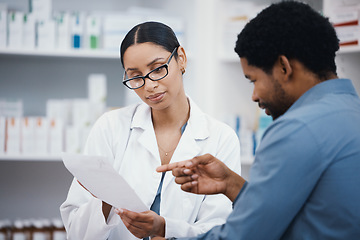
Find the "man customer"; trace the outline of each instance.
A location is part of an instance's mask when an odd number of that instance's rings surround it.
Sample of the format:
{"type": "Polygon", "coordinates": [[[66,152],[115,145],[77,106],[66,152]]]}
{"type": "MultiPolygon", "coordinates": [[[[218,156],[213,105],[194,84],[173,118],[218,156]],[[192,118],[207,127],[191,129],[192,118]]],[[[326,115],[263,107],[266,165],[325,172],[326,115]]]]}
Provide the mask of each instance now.
{"type": "Polygon", "coordinates": [[[327,19],[306,4],[292,1],[287,1],[270,5],[249,22],[238,36],[235,49],[240,58],[242,68],[245,76],[254,86],[252,98],[267,114],[272,116],[274,120],[265,132],[256,153],[248,183],[211,155],[204,155],[185,161],[162,166],[158,168],[159,172],[172,170],[175,180],[184,191],[200,194],[209,194],[224,193],[233,203],[233,210],[225,224],[213,228],[205,234],[186,239],[267,239],[360,239],[360,100],[350,80],[338,78],[336,71],[335,55],[340,45],[335,30],[327,19]]]}

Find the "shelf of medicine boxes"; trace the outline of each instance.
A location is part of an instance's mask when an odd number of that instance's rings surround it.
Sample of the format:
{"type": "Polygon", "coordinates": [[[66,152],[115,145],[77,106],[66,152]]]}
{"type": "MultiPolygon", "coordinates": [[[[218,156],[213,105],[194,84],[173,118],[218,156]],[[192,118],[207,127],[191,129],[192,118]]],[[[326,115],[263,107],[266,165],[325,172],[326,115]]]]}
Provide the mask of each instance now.
{"type": "MultiPolygon", "coordinates": [[[[60,57],[81,58],[88,58],[111,59],[119,59],[119,52],[117,51],[113,51],[107,50],[109,51],[98,49],[94,50],[88,49],[80,49],[58,50],[50,50],[28,49],[10,49],[6,48],[4,49],[0,49],[0,55],[11,55],[34,56],[60,57]]],[[[191,54],[187,53],[187,59],[191,58],[191,54]]]]}
{"type": "MultiPolygon", "coordinates": [[[[219,60],[223,62],[232,62],[230,63],[238,62],[240,65],[240,60],[237,54],[235,52],[233,53],[227,54],[223,53],[219,53],[218,57],[218,61],[219,60]]],[[[338,52],[336,53],[340,54],[355,53],[360,53],[360,45],[356,45],[358,46],[341,46],[338,52]]]]}
{"type": "Polygon", "coordinates": [[[36,154],[32,155],[25,154],[27,155],[17,154],[3,154],[5,155],[0,154],[0,161],[41,161],[56,162],[61,161],[61,159],[60,155],[50,155],[46,154],[40,155],[41,154],[35,155],[36,154]]]}
{"type": "Polygon", "coordinates": [[[51,50],[29,49],[10,49],[6,48],[4,49],[0,49],[0,55],[14,55],[33,56],[37,56],[60,57],[70,57],[75,58],[73,57],[86,58],[115,59],[119,59],[119,52],[115,51],[95,50],[85,49],[80,49],[58,50],[51,50]]]}

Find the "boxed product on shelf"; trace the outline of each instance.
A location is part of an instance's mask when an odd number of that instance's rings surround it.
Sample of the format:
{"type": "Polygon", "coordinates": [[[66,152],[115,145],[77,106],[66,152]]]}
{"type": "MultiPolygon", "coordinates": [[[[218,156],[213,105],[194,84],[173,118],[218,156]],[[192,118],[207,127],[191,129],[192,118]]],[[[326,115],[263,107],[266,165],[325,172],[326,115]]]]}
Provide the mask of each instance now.
{"type": "Polygon", "coordinates": [[[11,117],[19,117],[23,116],[23,104],[22,100],[18,99],[0,99],[0,116],[11,117]]]}
{"type": "Polygon", "coordinates": [[[23,29],[23,40],[22,44],[23,48],[28,49],[34,49],[36,44],[36,24],[34,16],[31,14],[24,14],[23,29]]]}
{"type": "Polygon", "coordinates": [[[31,239],[31,228],[30,221],[26,220],[15,220],[13,224],[10,229],[10,235],[12,238],[13,239],[25,239],[23,240],[31,239]]]}
{"type": "Polygon", "coordinates": [[[119,51],[120,44],[128,31],[134,26],[142,21],[142,17],[140,16],[123,13],[116,14],[108,14],[104,16],[103,25],[103,49],[111,51],[119,51]]]}
{"type": "Polygon", "coordinates": [[[63,222],[59,219],[53,219],[52,222],[52,227],[53,225],[52,232],[52,239],[55,240],[65,240],[66,238],[66,233],[65,228],[63,222]]]}
{"type": "Polygon", "coordinates": [[[70,153],[82,153],[83,150],[88,136],[91,129],[91,126],[76,126],[70,125],[65,127],[65,142],[64,151],[70,153]]]}
{"type": "Polygon", "coordinates": [[[106,103],[107,93],[107,79],[105,74],[90,74],[88,77],[88,99],[89,99],[91,103],[106,103]]]}
{"type": "Polygon", "coordinates": [[[349,45],[359,45],[360,35],[360,23],[359,25],[360,17],[360,2],[357,0],[324,0],[323,3],[324,14],[329,18],[329,20],[334,26],[340,41],[340,46],[349,45]]]}
{"type": "Polygon", "coordinates": [[[224,122],[228,125],[234,130],[237,135],[239,139],[240,145],[241,163],[244,164],[252,164],[252,163],[254,159],[254,149],[255,143],[254,134],[255,134],[253,129],[249,126],[247,124],[244,116],[241,116],[237,114],[228,114],[221,120],[224,122]]]}
{"type": "Polygon", "coordinates": [[[57,119],[61,120],[64,125],[70,124],[72,116],[71,111],[72,107],[71,106],[71,100],[69,99],[48,99],[46,103],[46,117],[49,119],[57,119]]]}
{"type": "Polygon", "coordinates": [[[335,29],[340,42],[340,46],[350,46],[352,45],[357,46],[359,45],[360,37],[360,27],[359,25],[357,26],[348,26],[336,27],[335,29]]]}
{"type": "Polygon", "coordinates": [[[90,74],[88,77],[88,98],[90,102],[92,111],[91,112],[90,121],[93,123],[101,114],[105,112],[106,107],[107,91],[107,79],[105,74],[90,74]]]}
{"type": "Polygon", "coordinates": [[[330,22],[336,27],[340,26],[359,25],[359,18],[360,2],[357,0],[323,0],[323,8],[324,14],[328,17],[330,22]]]}
{"type": "Polygon", "coordinates": [[[80,131],[79,127],[73,126],[66,126],[65,129],[65,152],[74,153],[80,153],[81,151],[80,135],[80,131]]]}
{"type": "Polygon", "coordinates": [[[92,12],[78,11],[58,11],[53,14],[51,7],[51,0],[30,0],[30,12],[20,11],[8,11],[5,4],[0,4],[0,48],[8,48],[16,50],[23,49],[31,49],[35,48],[49,51],[56,50],[83,49],[102,49],[108,51],[118,52],[120,44],[125,35],[132,27],[141,22],[151,20],[160,21],[172,27],[182,46],[185,42],[185,25],[183,19],[178,17],[170,16],[163,12],[157,10],[155,15],[154,10],[146,8],[138,10],[131,9],[124,12],[102,12],[96,11],[92,12]]]}
{"type": "Polygon", "coordinates": [[[32,222],[32,229],[31,233],[32,237],[31,239],[36,240],[50,240],[52,236],[52,228],[50,220],[46,219],[34,219],[32,222]]]}
{"type": "Polygon", "coordinates": [[[64,152],[64,125],[61,119],[49,119],[50,122],[49,127],[49,154],[52,155],[59,155],[63,150],[64,152]]]}
{"type": "Polygon", "coordinates": [[[21,119],[22,141],[22,154],[35,154],[35,139],[36,137],[35,132],[36,118],[34,117],[25,117],[21,119]]]}
{"type": "Polygon", "coordinates": [[[23,23],[24,13],[19,11],[10,11],[8,15],[8,47],[11,48],[16,49],[20,49],[22,48],[23,36],[23,23]]]}
{"type": "Polygon", "coordinates": [[[264,6],[254,2],[250,1],[241,1],[227,0],[219,2],[219,13],[221,21],[218,22],[219,26],[221,30],[220,41],[221,42],[219,51],[220,51],[219,55],[223,57],[228,56],[235,56],[237,57],[234,51],[235,42],[239,33],[244,27],[249,20],[256,16],[256,14],[264,8],[264,6]]]}
{"type": "Polygon", "coordinates": [[[10,239],[15,240],[51,240],[66,240],[66,232],[63,224],[61,220],[56,218],[51,220],[46,218],[37,219],[36,217],[31,219],[18,219],[13,222],[7,219],[2,220],[0,219],[0,240],[6,240],[10,239]]]}
{"type": "Polygon", "coordinates": [[[38,49],[47,50],[51,50],[55,49],[55,34],[56,30],[55,29],[56,25],[54,20],[51,19],[47,20],[38,21],[37,26],[37,47],[38,49]]]}
{"type": "Polygon", "coordinates": [[[266,114],[264,109],[258,109],[259,113],[257,128],[255,138],[256,148],[258,147],[261,141],[263,135],[268,127],[273,121],[272,117],[266,114]]]}
{"type": "Polygon", "coordinates": [[[7,6],[4,4],[0,3],[0,49],[5,48],[7,45],[7,10],[7,6]]]}
{"type": "Polygon", "coordinates": [[[52,0],[29,0],[29,7],[30,12],[34,14],[36,20],[47,20],[51,18],[52,14],[52,0]]]}
{"type": "Polygon", "coordinates": [[[6,240],[10,239],[11,234],[11,230],[12,224],[10,220],[6,219],[2,220],[0,220],[0,239],[2,240],[6,240]]]}
{"type": "Polygon", "coordinates": [[[13,154],[17,155],[21,154],[28,155],[39,154],[43,155],[48,154],[48,141],[49,143],[48,134],[48,122],[46,118],[42,117],[26,117],[22,118],[7,118],[7,129],[6,150],[6,154],[13,154]]]}
{"type": "Polygon", "coordinates": [[[37,154],[41,154],[43,155],[48,154],[49,133],[49,123],[47,118],[43,117],[38,117],[36,118],[35,131],[35,136],[34,140],[35,144],[35,153],[37,154]]]}
{"type": "Polygon", "coordinates": [[[78,98],[80,99],[73,99],[72,102],[72,110],[71,112],[72,116],[72,120],[71,124],[74,126],[82,127],[90,125],[92,123],[92,119],[91,114],[93,113],[92,110],[90,101],[87,99],[82,99],[78,98]]]}
{"type": "Polygon", "coordinates": [[[86,37],[85,42],[86,48],[93,49],[97,49],[101,48],[101,35],[102,35],[101,31],[102,25],[102,21],[101,16],[92,14],[89,14],[86,18],[86,37]]]}
{"type": "Polygon", "coordinates": [[[177,37],[178,40],[181,46],[186,46],[185,35],[185,21],[181,18],[176,16],[170,15],[166,12],[165,13],[162,9],[145,7],[130,7],[127,11],[128,14],[139,16],[143,16],[143,19],[140,21],[156,21],[161,22],[171,27],[177,37]]]}
{"type": "Polygon", "coordinates": [[[70,29],[70,14],[67,12],[58,12],[55,14],[56,28],[56,42],[55,44],[57,49],[66,50],[70,49],[71,44],[70,29]]]}
{"type": "Polygon", "coordinates": [[[83,41],[85,30],[86,25],[85,22],[85,13],[83,12],[73,12],[70,17],[70,22],[71,40],[71,44],[72,48],[77,49],[84,48],[84,39],[83,41]]]}
{"type": "Polygon", "coordinates": [[[163,15],[156,15],[158,16],[147,17],[146,21],[158,21],[163,23],[171,27],[175,34],[180,44],[181,45],[185,47],[186,47],[185,32],[185,23],[183,20],[183,19],[176,17],[171,17],[163,15]]]}
{"type": "Polygon", "coordinates": [[[7,118],[6,128],[7,136],[5,146],[5,150],[6,154],[13,154],[17,155],[20,154],[21,150],[21,144],[20,146],[21,138],[21,118],[11,117],[13,118],[7,118]]]}

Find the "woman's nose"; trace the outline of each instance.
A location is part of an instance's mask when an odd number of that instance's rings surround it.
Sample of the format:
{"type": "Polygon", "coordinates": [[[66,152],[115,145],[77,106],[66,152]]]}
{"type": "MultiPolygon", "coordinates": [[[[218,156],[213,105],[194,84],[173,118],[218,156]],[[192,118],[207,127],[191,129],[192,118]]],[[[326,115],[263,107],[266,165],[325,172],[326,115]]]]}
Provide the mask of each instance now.
{"type": "Polygon", "coordinates": [[[158,81],[153,81],[148,78],[145,78],[145,90],[150,91],[151,91],[156,88],[157,88],[159,84],[158,81]]]}

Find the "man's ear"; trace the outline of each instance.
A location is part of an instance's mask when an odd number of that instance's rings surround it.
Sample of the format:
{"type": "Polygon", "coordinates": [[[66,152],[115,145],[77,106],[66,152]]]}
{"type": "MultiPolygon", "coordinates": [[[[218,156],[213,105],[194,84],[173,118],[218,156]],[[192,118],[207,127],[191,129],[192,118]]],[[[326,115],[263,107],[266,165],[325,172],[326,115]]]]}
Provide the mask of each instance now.
{"type": "Polygon", "coordinates": [[[290,63],[290,60],[284,55],[280,55],[278,59],[278,63],[281,70],[280,69],[281,75],[282,75],[284,80],[287,81],[290,77],[293,71],[292,67],[290,63]]]}

